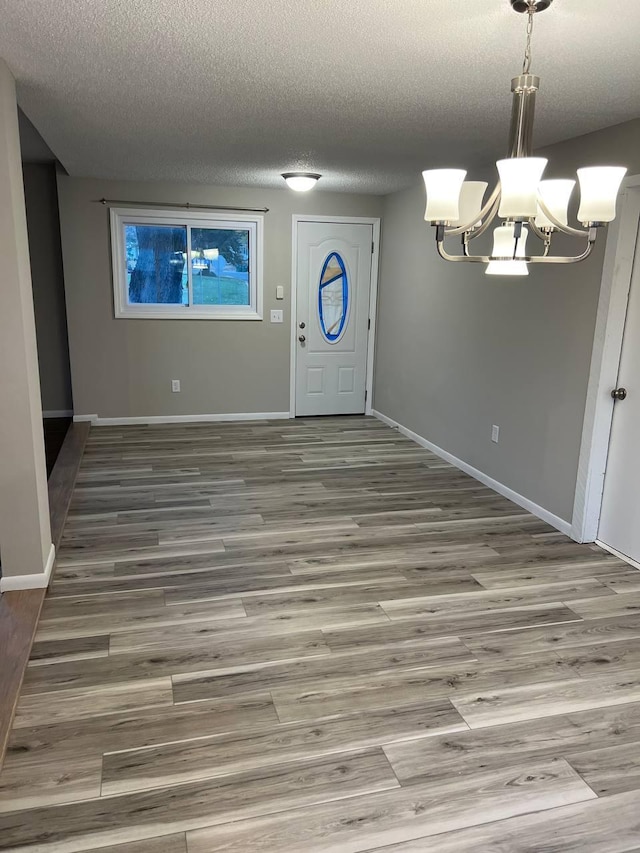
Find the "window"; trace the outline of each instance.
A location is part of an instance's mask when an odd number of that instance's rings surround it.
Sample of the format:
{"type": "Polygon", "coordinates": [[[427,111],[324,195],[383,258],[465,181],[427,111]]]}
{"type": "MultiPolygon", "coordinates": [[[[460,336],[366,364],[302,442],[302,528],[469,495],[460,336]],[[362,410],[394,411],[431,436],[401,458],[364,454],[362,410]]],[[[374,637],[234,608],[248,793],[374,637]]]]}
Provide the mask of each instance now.
{"type": "Polygon", "coordinates": [[[187,212],[172,215],[163,210],[131,209],[111,209],[111,232],[115,317],[122,318],[211,319],[262,319],[262,216],[235,215],[231,218],[216,214],[187,212]]]}

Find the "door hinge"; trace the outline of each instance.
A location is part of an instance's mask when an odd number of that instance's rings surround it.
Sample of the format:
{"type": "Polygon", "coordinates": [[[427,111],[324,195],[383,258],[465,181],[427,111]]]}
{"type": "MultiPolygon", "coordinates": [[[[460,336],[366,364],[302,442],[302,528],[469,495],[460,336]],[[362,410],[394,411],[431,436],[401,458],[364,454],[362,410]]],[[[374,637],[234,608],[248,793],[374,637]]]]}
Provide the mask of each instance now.
{"type": "Polygon", "coordinates": [[[372,329],[371,328],[371,320],[369,317],[368,322],[368,330],[372,329]]]}
{"type": "Polygon", "coordinates": [[[365,401],[367,400],[368,396],[368,390],[365,390],[365,401]]]}
{"type": "Polygon", "coordinates": [[[373,254],[375,250],[375,244],[372,240],[371,247],[371,253],[373,254]]]}

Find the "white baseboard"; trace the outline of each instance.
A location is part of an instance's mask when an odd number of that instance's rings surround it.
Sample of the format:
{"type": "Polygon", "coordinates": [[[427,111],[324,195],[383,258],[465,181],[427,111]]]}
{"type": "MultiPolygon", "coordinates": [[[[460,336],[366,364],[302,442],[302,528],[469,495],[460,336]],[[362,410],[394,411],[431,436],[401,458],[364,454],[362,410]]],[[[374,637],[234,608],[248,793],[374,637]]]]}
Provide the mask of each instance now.
{"type": "Polygon", "coordinates": [[[22,590],[42,588],[46,588],[49,584],[51,574],[55,560],[55,549],[53,544],[51,544],[47,560],[43,572],[35,574],[4,577],[0,578],[0,592],[5,592],[13,590],[22,590]]]}
{"type": "Polygon", "coordinates": [[[132,425],[217,422],[249,421],[258,420],[278,420],[291,418],[289,412],[255,412],[251,413],[196,414],[192,415],[157,416],[135,417],[101,417],[96,414],[86,415],[74,415],[74,422],[90,422],[93,426],[112,425],[132,425]]]}
{"type": "Polygon", "coordinates": [[[555,515],[460,459],[456,457],[377,410],[373,410],[372,415],[377,418],[444,460],[505,497],[552,526],[567,536],[571,536],[572,524],[555,515]]]}
{"type": "Polygon", "coordinates": [[[54,418],[73,417],[73,410],[43,410],[43,418],[54,418]]]}
{"type": "Polygon", "coordinates": [[[640,569],[640,562],[634,560],[621,552],[597,539],[594,543],[604,550],[618,558],[636,569],[640,569]]]}

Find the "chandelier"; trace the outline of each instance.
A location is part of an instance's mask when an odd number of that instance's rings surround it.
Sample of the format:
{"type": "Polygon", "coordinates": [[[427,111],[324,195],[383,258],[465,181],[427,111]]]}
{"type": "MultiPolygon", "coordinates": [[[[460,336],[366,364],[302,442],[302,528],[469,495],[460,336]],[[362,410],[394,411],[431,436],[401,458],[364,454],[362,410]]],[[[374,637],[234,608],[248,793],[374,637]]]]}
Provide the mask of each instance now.
{"type": "Polygon", "coordinates": [[[508,158],[496,161],[500,180],[484,202],[488,183],[465,180],[466,171],[459,169],[436,169],[423,172],[427,198],[425,220],[434,226],[438,253],[446,261],[486,264],[486,273],[497,275],[528,275],[528,264],[576,263],[590,256],[599,229],[615,218],[617,194],[627,170],[623,167],[603,166],[577,169],[580,188],[580,202],[577,217],[583,228],[568,225],[568,208],[575,180],[541,180],[547,159],[531,156],[536,94],[539,88],[540,78],[530,73],[534,15],[548,8],[554,0],[509,0],[514,10],[527,15],[527,39],[522,73],[512,79],[513,102],[508,153],[508,158]],[[553,235],[558,232],[583,239],[586,245],[580,254],[568,257],[550,255],[553,235]],[[471,241],[481,236],[495,221],[492,255],[473,255],[470,250],[471,241]],[[445,248],[445,239],[457,236],[461,238],[462,254],[450,254],[445,248]],[[526,243],[529,232],[541,241],[540,253],[527,255],[526,243]]]}

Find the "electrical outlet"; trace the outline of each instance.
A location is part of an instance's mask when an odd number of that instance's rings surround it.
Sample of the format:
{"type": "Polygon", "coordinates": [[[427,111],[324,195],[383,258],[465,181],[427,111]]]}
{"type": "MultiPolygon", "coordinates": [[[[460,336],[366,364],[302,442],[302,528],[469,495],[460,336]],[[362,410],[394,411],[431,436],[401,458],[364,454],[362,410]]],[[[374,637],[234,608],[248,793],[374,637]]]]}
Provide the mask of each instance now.
{"type": "Polygon", "coordinates": [[[284,313],[282,309],[272,309],[270,312],[270,317],[271,323],[284,323],[284,313]]]}
{"type": "Polygon", "coordinates": [[[172,392],[179,392],[181,391],[180,380],[176,379],[172,379],[171,382],[171,388],[172,392]]]}
{"type": "Polygon", "coordinates": [[[500,429],[498,425],[493,425],[492,427],[491,438],[492,442],[497,443],[499,442],[499,433],[500,429]]]}

